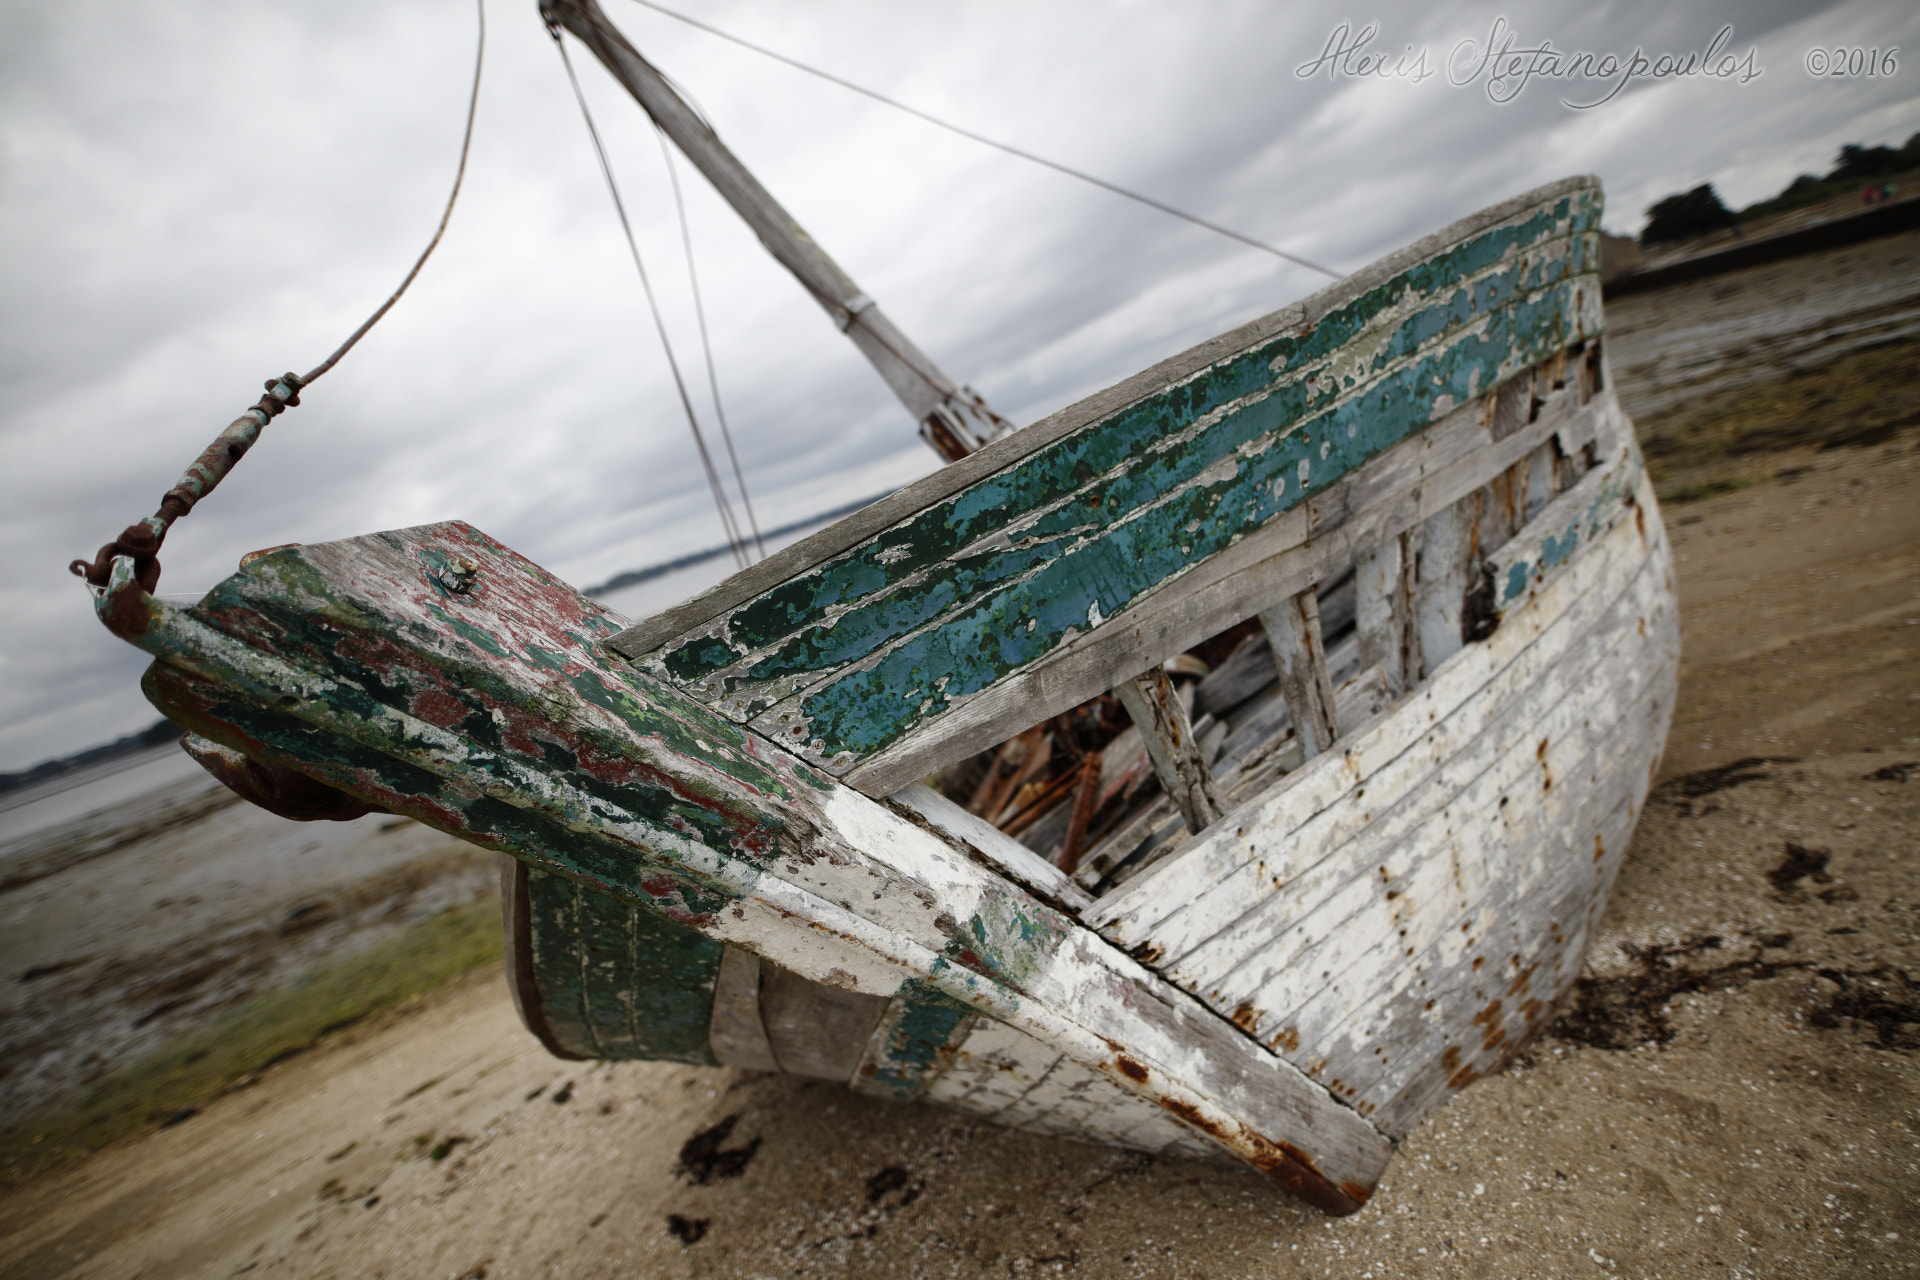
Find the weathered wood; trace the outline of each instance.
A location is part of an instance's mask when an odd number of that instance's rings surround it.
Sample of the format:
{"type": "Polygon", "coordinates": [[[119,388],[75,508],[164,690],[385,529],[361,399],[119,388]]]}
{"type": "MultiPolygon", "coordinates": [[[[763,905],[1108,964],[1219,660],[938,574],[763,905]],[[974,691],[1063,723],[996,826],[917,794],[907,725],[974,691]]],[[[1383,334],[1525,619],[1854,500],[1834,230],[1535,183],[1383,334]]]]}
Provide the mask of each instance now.
{"type": "Polygon", "coordinates": [[[1132,718],[1164,791],[1180,810],[1191,831],[1200,832],[1219,818],[1225,806],[1195,739],[1186,709],[1163,670],[1156,667],[1138,677],[1119,683],[1113,690],[1132,718]]]}
{"type": "Polygon", "coordinates": [[[542,1041],[566,1058],[642,1058],[710,1065],[715,1061],[708,1046],[708,1023],[722,947],[689,928],[534,868],[526,868],[505,886],[518,900],[509,924],[511,983],[529,1026],[542,1041]]]}
{"type": "Polygon", "coordinates": [[[540,867],[745,950],[811,981],[891,999],[912,981],[1030,1034],[1199,1130],[1319,1205],[1350,1212],[1379,1175],[1389,1148],[1364,1121],[1180,992],[933,832],[817,773],[750,733],[607,656],[601,640],[620,626],[604,609],[465,525],[450,524],[274,552],[255,560],[190,610],[177,610],[142,593],[124,556],[99,609],[115,628],[160,657],[144,683],[150,698],[206,736],[540,867]],[[474,564],[468,591],[449,590],[444,567],[461,558],[474,564]]]}
{"type": "Polygon", "coordinates": [[[1043,898],[1076,912],[1092,902],[1061,868],[1053,865],[991,823],[956,804],[924,784],[916,783],[896,793],[888,799],[957,841],[965,852],[983,859],[998,872],[1043,898]]]}
{"type": "Polygon", "coordinates": [[[966,1006],[925,983],[915,980],[905,983],[893,998],[871,1034],[848,1085],[856,1092],[903,1101],[919,1097],[931,1082],[948,1070],[960,1047],[968,1038],[979,1017],[966,1006]]]}
{"type": "Polygon", "coordinates": [[[1311,588],[1299,592],[1259,615],[1274,656],[1278,680],[1302,749],[1303,760],[1309,760],[1328,748],[1339,735],[1338,719],[1322,636],[1316,592],[1311,588]]]}
{"type": "Polygon", "coordinates": [[[505,968],[509,990],[522,1023],[551,1055],[566,1060],[579,1060],[581,1056],[559,1038],[548,1020],[548,1003],[536,977],[534,945],[531,930],[528,877],[535,873],[524,863],[502,852],[498,856],[500,863],[500,884],[505,968]]]}
{"type": "Polygon", "coordinates": [[[1418,671],[1422,677],[1430,674],[1463,646],[1466,602],[1475,567],[1473,532],[1478,519],[1478,495],[1468,495],[1426,519],[1418,531],[1411,619],[1419,657],[1418,671]]]}
{"type": "MultiPolygon", "coordinates": [[[[1191,712],[1197,723],[1204,716],[1222,717],[1277,680],[1271,649],[1263,632],[1257,631],[1243,640],[1215,670],[1207,674],[1197,686],[1191,712]]],[[[1318,602],[1324,637],[1335,638],[1355,623],[1356,581],[1348,575],[1330,586],[1323,583],[1319,589],[1318,602]]]]}
{"type": "MultiPolygon", "coordinates": [[[[1589,908],[1597,912],[1655,762],[1671,708],[1678,647],[1666,549],[1656,522],[1624,519],[1626,495],[1615,493],[1612,518],[1563,569],[1511,607],[1492,639],[1461,652],[1415,696],[1334,759],[1315,762],[1236,814],[1233,824],[1085,913],[1113,940],[1152,957],[1156,966],[1253,1031],[1397,1136],[1441,1096],[1497,1066],[1537,1023],[1576,971],[1589,908]]],[[[1557,502],[1587,513],[1609,477],[1595,474],[1595,487],[1557,502]]],[[[1651,489],[1640,475],[1635,503],[1652,503],[1651,489]]],[[[1541,519],[1574,526],[1551,506],[1541,519]]]]}
{"type": "Polygon", "coordinates": [[[1557,455],[1552,441],[1542,443],[1530,458],[1526,494],[1525,519],[1531,521],[1553,498],[1556,492],[1555,480],[1559,470],[1557,455]]]}
{"type": "Polygon", "coordinates": [[[1067,832],[1063,839],[1058,865],[1063,874],[1070,877],[1077,868],[1085,847],[1087,831],[1099,797],[1103,760],[1102,752],[1094,751],[1082,761],[1067,832]]]}
{"type": "MultiPolygon", "coordinates": [[[[1596,237],[1584,252],[1582,271],[1597,270],[1597,241],[1599,190],[1597,178],[1583,176],[1564,179],[1497,204],[1430,234],[1304,299],[1171,357],[1055,413],[779,551],[676,606],[632,625],[609,643],[617,653],[639,659],[686,635],[691,635],[788,582],[802,579],[869,541],[1098,423],[1239,353],[1289,331],[1316,325],[1391,282],[1396,276],[1454,247],[1511,223],[1537,207],[1565,198],[1578,202],[1568,210],[1573,234],[1596,237]]],[[[953,532],[971,540],[971,528],[953,532]]]]}
{"type": "Polygon", "coordinates": [[[777,965],[763,965],[760,977],[760,1007],[762,1020],[773,1056],[784,1073],[845,1083],[851,1081],[862,1061],[866,1046],[887,1010],[890,997],[831,986],[809,980],[777,965]]]}
{"type": "Polygon", "coordinates": [[[1183,858],[1179,882],[1143,883],[1102,899],[1082,917],[1122,947],[1138,948],[1157,936],[1160,955],[1182,956],[1243,914],[1272,880],[1290,881],[1305,872],[1328,848],[1372,822],[1370,807],[1352,806],[1341,837],[1330,832],[1302,841],[1301,831],[1343,802],[1351,805],[1361,787],[1390,798],[1404,795],[1443,760],[1463,748],[1512,703],[1511,692],[1527,687],[1540,669],[1559,663],[1606,602],[1597,588],[1625,550],[1603,540],[1533,597],[1538,606],[1508,617],[1489,640],[1470,647],[1409,697],[1418,714],[1400,714],[1348,747],[1338,759],[1313,762],[1259,800],[1260,812],[1249,816],[1245,833],[1220,831],[1183,858]]]}
{"type": "Polygon", "coordinates": [[[1413,557],[1409,533],[1399,533],[1384,539],[1358,557],[1355,576],[1356,606],[1355,623],[1359,641],[1359,659],[1362,666],[1379,666],[1396,694],[1414,683],[1410,660],[1415,652],[1412,625],[1412,579],[1413,557]]]}
{"type": "Polygon", "coordinates": [[[1222,360],[917,512],[877,537],[674,638],[642,659],[646,669],[772,735],[820,766],[840,774],[1120,614],[1210,558],[1296,511],[1308,496],[1381,454],[1600,322],[1587,267],[1587,196],[1563,194],[1404,271],[1310,327],[1294,327],[1222,360]]]}
{"type": "Polygon", "coordinates": [[[1036,719],[1058,714],[1112,688],[1119,672],[1136,673],[1237,623],[1281,593],[1335,577],[1351,566],[1358,551],[1447,507],[1531,452],[1541,440],[1556,436],[1584,444],[1619,413],[1610,395],[1579,409],[1563,394],[1524,430],[1502,443],[1490,443],[1480,405],[1465,406],[1415,440],[1375,459],[1276,521],[1170,583],[1130,612],[1127,625],[1099,628],[955,706],[937,722],[920,728],[846,773],[846,782],[872,794],[891,790],[994,745],[1036,719]]]}
{"type": "MultiPolygon", "coordinates": [[[[1297,740],[1288,733],[1291,723],[1282,700],[1276,697],[1270,712],[1249,724],[1244,732],[1259,738],[1262,745],[1251,747],[1241,756],[1226,757],[1237,766],[1216,776],[1216,786],[1226,793],[1226,808],[1233,809],[1284,773],[1298,769],[1304,761],[1297,740]]],[[[1135,865],[1135,855],[1141,844],[1171,821],[1178,821],[1180,832],[1188,832],[1168,799],[1148,807],[1107,838],[1083,860],[1074,879],[1090,891],[1124,867],[1125,876],[1139,874],[1149,863],[1135,865]]],[[[1383,673],[1376,665],[1356,674],[1334,692],[1343,732],[1355,732],[1394,700],[1383,673]]],[[[1186,837],[1168,836],[1171,845],[1186,837]]]]}
{"type": "Polygon", "coordinates": [[[1135,1098],[1046,1045],[1002,1023],[983,1018],[974,1025],[954,1055],[951,1067],[932,1081],[923,1097],[928,1101],[1001,1124],[1042,1133],[1097,1140],[1150,1153],[1214,1160],[1217,1148],[1161,1110],[1141,1105],[1135,1098]]]}
{"type": "Polygon", "coordinates": [[[1597,466],[1529,523],[1522,533],[1488,556],[1485,569],[1493,586],[1492,606],[1503,615],[1540,588],[1555,571],[1567,564],[1576,549],[1600,536],[1627,511],[1626,500],[1640,477],[1629,467],[1616,462],[1597,466]]]}
{"type": "MultiPolygon", "coordinates": [[[[1391,1020],[1401,1007],[1437,1000],[1450,976],[1472,973],[1473,962],[1492,963],[1514,1007],[1541,995],[1520,978],[1528,959],[1508,966],[1509,956],[1527,955],[1552,932],[1538,902],[1529,902],[1531,885],[1552,865],[1589,866],[1588,857],[1567,855],[1593,840],[1593,828],[1559,802],[1569,794],[1594,798],[1587,775],[1595,749],[1628,708],[1604,699],[1597,706],[1577,690],[1532,723],[1508,722],[1509,733],[1479,738],[1453,768],[1462,774],[1483,773],[1420,823],[1420,838],[1390,840],[1357,840],[1337,857],[1348,878],[1318,877],[1322,886],[1303,885],[1297,919],[1267,937],[1259,975],[1234,976],[1229,994],[1266,1039],[1299,1045],[1309,1073],[1358,1105],[1440,1056],[1446,1046],[1436,1041],[1426,1051],[1391,1020]],[[1497,923],[1527,936],[1526,946],[1493,952],[1487,934],[1497,923]],[[1304,984],[1284,966],[1296,954],[1314,979],[1312,996],[1296,1005],[1304,984]],[[1485,905],[1511,889],[1506,917],[1485,905]]],[[[1440,1003],[1417,1020],[1442,1040],[1476,1036],[1472,1020],[1487,1004],[1440,1003]]],[[[1557,691],[1550,687],[1525,704],[1533,709],[1557,691]]],[[[1550,1002],[1550,994],[1531,1011],[1537,1017],[1550,1002]]],[[[1620,777],[1623,794],[1634,778],[1620,777]]]]}
{"type": "Polygon", "coordinates": [[[722,1065],[766,1072],[781,1071],[763,1021],[760,998],[761,958],[750,952],[727,946],[716,977],[708,1041],[715,1060],[722,1065]]]}

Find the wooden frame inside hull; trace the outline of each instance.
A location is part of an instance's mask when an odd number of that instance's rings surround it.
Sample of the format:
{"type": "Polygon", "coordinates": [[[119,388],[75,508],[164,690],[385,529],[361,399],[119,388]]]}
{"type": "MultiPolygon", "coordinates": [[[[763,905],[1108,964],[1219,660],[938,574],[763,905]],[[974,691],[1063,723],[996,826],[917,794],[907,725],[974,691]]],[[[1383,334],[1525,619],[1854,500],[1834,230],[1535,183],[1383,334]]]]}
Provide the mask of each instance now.
{"type": "Polygon", "coordinates": [[[1447,1095],[1509,1057],[1575,972],[1663,743],[1678,652],[1671,577],[1657,511],[1598,355],[1597,187],[1577,178],[1479,214],[1307,301],[1002,442],[748,572],[660,622],[636,629],[466,524],[436,525],[262,555],[188,611],[147,597],[123,559],[97,607],[110,628],[156,655],[144,688],[161,709],[206,738],[520,859],[518,998],[551,1047],[585,1056],[656,1056],[838,1074],[864,1092],[934,1100],[1012,1123],[1154,1150],[1231,1154],[1332,1213],[1364,1204],[1399,1136],[1447,1095]],[[1409,658],[1381,684],[1408,693],[1292,771],[1247,777],[1222,818],[1098,902],[1003,835],[896,789],[938,762],[1002,737],[1355,565],[1379,570],[1381,547],[1403,548],[1401,612],[1364,600],[1358,614],[1409,658]],[[985,628],[1008,632],[979,689],[889,710],[889,680],[919,680],[903,657],[985,628]],[[1561,493],[1501,546],[1479,546],[1478,496],[1539,455],[1561,493]],[[1097,582],[1078,627],[1039,626],[1064,581],[1124,543],[1161,577],[1097,582]],[[780,622],[766,599],[809,600],[855,647],[827,643],[804,611],[780,622]],[[1233,512],[1223,549],[1208,551],[1192,512],[1233,512]],[[1142,429],[1165,445],[1119,448],[1100,472],[1096,442],[1142,429]],[[993,511],[980,494],[1018,492],[1032,507],[993,511]],[[761,630],[757,649],[727,639],[742,618],[761,630]]]}

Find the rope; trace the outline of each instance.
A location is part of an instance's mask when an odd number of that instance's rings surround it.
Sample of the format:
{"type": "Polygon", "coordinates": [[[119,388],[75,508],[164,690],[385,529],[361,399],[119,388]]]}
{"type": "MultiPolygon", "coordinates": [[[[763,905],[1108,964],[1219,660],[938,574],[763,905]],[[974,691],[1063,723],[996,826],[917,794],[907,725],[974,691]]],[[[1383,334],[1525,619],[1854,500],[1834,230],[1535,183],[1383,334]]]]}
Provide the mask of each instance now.
{"type": "Polygon", "coordinates": [[[126,528],[117,538],[100,549],[92,563],[76,558],[68,569],[97,589],[107,585],[114,560],[121,555],[132,557],[137,581],[148,594],[156,589],[161,568],[156,556],[171,526],[219,484],[256,441],[261,430],[286,409],[300,405],[299,391],[332,369],[396,303],[418,275],[444,235],[464,180],[477,109],[486,41],[484,0],[476,0],[478,27],[474,74],[456,175],[441,218],[432,237],[399,286],[327,359],[303,376],[290,371],[265,382],[266,394],[234,421],[201,454],[163,498],[155,514],[126,528]]]}
{"type": "Polygon", "coordinates": [[[708,449],[670,341],[664,321],[604,148],[557,25],[549,25],[549,32],[560,55],[585,123],[634,262],[680,399],[727,538],[738,567],[744,568],[750,562],[730,509],[730,504],[708,449]]]}
{"type": "Polygon", "coordinates": [[[1292,253],[1117,184],[959,126],[860,85],[744,39],[649,0],[633,0],[636,3],[732,43],[916,117],[959,136],[1066,175],[1186,221],[1269,254],[1336,279],[1342,274],[1292,253]]]}

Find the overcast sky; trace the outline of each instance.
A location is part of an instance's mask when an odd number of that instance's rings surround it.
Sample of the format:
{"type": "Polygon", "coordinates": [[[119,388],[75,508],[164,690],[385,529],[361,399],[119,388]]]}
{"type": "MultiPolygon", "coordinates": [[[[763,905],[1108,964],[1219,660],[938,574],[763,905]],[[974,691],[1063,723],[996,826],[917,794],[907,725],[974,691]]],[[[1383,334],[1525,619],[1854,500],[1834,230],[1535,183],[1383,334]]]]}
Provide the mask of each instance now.
{"type": "MultiPolygon", "coordinates": [[[[7,39],[0,43],[0,476],[0,771],[96,744],[154,719],[136,686],[145,658],[100,628],[66,566],[142,515],[272,373],[315,365],[396,283],[437,220],[457,152],[476,27],[472,0],[180,1],[4,0],[7,39]]],[[[1455,86],[1447,68],[1464,40],[1485,44],[1499,6],[1206,4],[679,0],[702,20],[979,131],[1150,194],[1345,272],[1476,209],[1572,172],[1601,175],[1611,230],[1635,234],[1650,201],[1709,179],[1736,206],[1828,166],[1841,142],[1897,143],[1920,128],[1920,7],[1902,3],[1528,6],[1518,43],[1619,55],[1697,52],[1731,23],[1726,48],[1761,75],[1632,82],[1593,108],[1615,85],[1535,79],[1502,103],[1483,76],[1455,86]],[[1372,23],[1375,50],[1427,52],[1427,78],[1299,75],[1340,23],[1372,23]],[[1910,50],[1892,77],[1814,79],[1806,51],[1835,44],[1910,50]]],[[[533,0],[488,0],[488,57],[466,190],[441,251],[389,319],[291,411],[167,542],[162,594],[204,592],[249,550],[462,517],[579,586],[723,540],[578,111],[533,0]]],[[[693,96],[724,139],[826,249],[945,368],[1022,423],[1321,286],[1322,276],[931,127],[624,0],[601,0],[636,45],[693,96]]],[[[762,523],[770,526],[905,484],[937,465],[877,376],[699,178],[681,166],[723,394],[762,523]]],[[[583,50],[573,47],[684,362],[700,361],[677,224],[652,128],[583,50]]],[[[726,572],[718,561],[664,584],[677,598],[726,572]]],[[[670,603],[657,590],[617,601],[636,614],[670,603]]]]}

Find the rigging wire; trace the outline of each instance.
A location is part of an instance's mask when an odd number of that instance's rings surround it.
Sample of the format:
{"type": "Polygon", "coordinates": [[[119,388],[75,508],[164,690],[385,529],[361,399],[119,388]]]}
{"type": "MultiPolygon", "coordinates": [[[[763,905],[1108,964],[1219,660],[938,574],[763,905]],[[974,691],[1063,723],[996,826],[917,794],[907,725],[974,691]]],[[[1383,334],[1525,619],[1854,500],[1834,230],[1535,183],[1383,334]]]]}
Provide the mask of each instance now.
{"type": "Polygon", "coordinates": [[[1272,255],[1336,279],[1342,278],[1341,273],[1282,249],[1117,184],[943,120],[927,112],[673,10],[650,0],[633,0],[636,3],[732,43],[916,117],[959,136],[1053,170],[1199,226],[1272,255]]]}
{"type": "Polygon", "coordinates": [[[443,215],[431,239],[404,279],[383,304],[329,356],[318,366],[299,379],[303,387],[330,370],[377,323],[408,289],[440,242],[448,225],[466,170],[480,87],[486,37],[484,0],[477,0],[479,32],[474,75],[461,151],[455,178],[443,215]]]}
{"type": "Polygon", "coordinates": [[[730,547],[738,567],[745,568],[750,562],[723,486],[704,438],[677,360],[674,355],[663,317],[638,247],[606,153],[558,27],[549,25],[549,32],[560,55],[587,129],[643,287],[652,316],[730,547]]]}
{"type": "Polygon", "coordinates": [[[715,414],[758,554],[764,559],[766,551],[723,408],[698,278],[687,213],[669,141],[663,129],[655,121],[655,131],[660,143],[675,202],[701,342],[715,414]]]}

